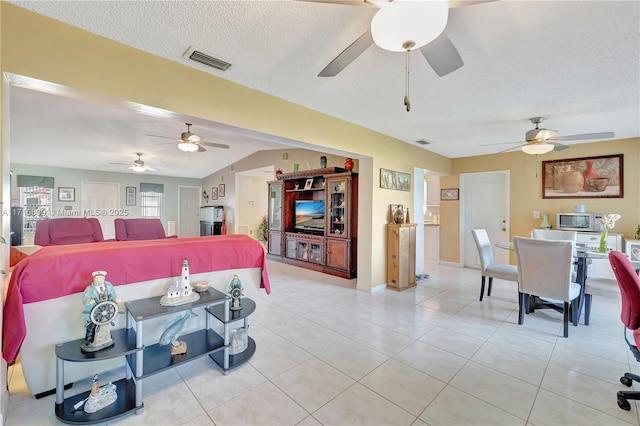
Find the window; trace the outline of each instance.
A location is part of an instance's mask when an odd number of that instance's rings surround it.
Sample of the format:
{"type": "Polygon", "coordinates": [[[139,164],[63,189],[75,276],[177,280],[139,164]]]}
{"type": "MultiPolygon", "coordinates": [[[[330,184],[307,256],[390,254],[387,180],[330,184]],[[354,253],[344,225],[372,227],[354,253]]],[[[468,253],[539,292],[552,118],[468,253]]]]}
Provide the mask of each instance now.
{"type": "Polygon", "coordinates": [[[144,183],[140,183],[140,195],[141,217],[148,218],[161,218],[161,213],[163,190],[163,184],[144,183]]]}
{"type": "Polygon", "coordinates": [[[52,214],[52,188],[48,188],[39,186],[31,186],[27,187],[20,187],[20,205],[25,207],[23,229],[24,233],[34,233],[35,231],[37,221],[43,219],[51,218],[52,214]]]}

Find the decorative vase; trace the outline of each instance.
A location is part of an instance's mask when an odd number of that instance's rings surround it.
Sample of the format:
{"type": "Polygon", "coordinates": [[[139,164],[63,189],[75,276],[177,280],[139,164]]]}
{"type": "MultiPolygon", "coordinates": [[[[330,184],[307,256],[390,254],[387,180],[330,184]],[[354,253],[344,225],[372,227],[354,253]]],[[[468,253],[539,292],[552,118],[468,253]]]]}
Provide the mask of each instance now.
{"type": "Polygon", "coordinates": [[[405,223],[408,224],[410,223],[410,219],[409,210],[407,207],[405,218],[405,223]]]}
{"type": "Polygon", "coordinates": [[[353,159],[349,158],[346,158],[345,161],[344,166],[347,171],[351,172],[354,166],[354,164],[353,159]]]}
{"type": "Polygon", "coordinates": [[[561,174],[560,177],[560,186],[563,192],[568,193],[574,193],[579,191],[583,188],[585,181],[582,173],[578,171],[569,171],[561,174]]]}
{"type": "Polygon", "coordinates": [[[227,234],[226,217],[227,216],[223,216],[222,220],[221,231],[221,235],[225,235],[227,234]]]}
{"type": "Polygon", "coordinates": [[[599,175],[593,167],[593,160],[586,160],[586,168],[583,173],[583,179],[584,181],[583,188],[586,192],[591,190],[588,183],[588,179],[601,177],[599,175]]]}
{"type": "Polygon", "coordinates": [[[281,175],[283,172],[279,167],[275,172],[276,175],[281,175]]]}
{"type": "Polygon", "coordinates": [[[321,156],[320,159],[320,167],[322,168],[326,168],[327,166],[327,157],[325,156],[321,156]]]}
{"type": "Polygon", "coordinates": [[[608,230],[602,230],[600,234],[599,248],[599,252],[601,253],[605,253],[608,251],[607,242],[607,238],[608,230]]]}
{"type": "Polygon", "coordinates": [[[543,229],[551,229],[551,224],[549,221],[549,213],[547,212],[545,212],[543,216],[543,221],[541,222],[540,227],[543,229]]]}
{"type": "Polygon", "coordinates": [[[404,223],[404,213],[402,208],[397,208],[393,215],[393,219],[394,223],[399,224],[400,224],[404,223]]]}

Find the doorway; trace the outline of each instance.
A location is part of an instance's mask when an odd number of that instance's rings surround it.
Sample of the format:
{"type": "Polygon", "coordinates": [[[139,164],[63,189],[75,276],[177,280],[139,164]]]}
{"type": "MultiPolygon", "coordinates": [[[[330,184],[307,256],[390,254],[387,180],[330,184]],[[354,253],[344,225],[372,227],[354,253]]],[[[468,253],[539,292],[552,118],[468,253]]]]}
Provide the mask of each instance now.
{"type": "MultiPolygon", "coordinates": [[[[482,228],[486,229],[492,243],[510,240],[509,206],[510,194],[510,174],[508,170],[500,171],[464,174],[460,175],[461,193],[461,236],[460,240],[462,267],[480,268],[480,262],[476,246],[471,233],[471,229],[482,228]]],[[[493,249],[495,263],[509,264],[509,251],[500,249],[493,249]]]]}
{"type": "Polygon", "coordinates": [[[118,211],[120,206],[119,200],[120,188],[120,183],[104,182],[95,182],[83,181],[81,184],[81,202],[83,214],[88,217],[95,217],[100,223],[105,241],[111,239],[115,239],[115,234],[114,219],[118,216],[109,213],[118,211]]]}
{"type": "Polygon", "coordinates": [[[178,201],[179,205],[178,220],[177,235],[180,237],[195,237],[200,236],[200,226],[199,222],[200,208],[200,201],[201,187],[179,186],[179,197],[178,201]]]}

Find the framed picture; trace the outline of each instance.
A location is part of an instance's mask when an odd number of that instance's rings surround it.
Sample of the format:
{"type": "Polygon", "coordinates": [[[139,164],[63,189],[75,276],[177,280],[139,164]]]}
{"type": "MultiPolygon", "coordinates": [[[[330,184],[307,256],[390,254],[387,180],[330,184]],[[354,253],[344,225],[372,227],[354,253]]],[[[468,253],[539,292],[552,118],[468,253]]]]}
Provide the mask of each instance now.
{"type": "Polygon", "coordinates": [[[134,187],[126,187],[126,198],[125,202],[126,206],[135,206],[136,204],[136,188],[134,187]]]}
{"type": "Polygon", "coordinates": [[[459,200],[459,188],[448,188],[446,189],[441,189],[441,200],[459,200]]]}
{"type": "Polygon", "coordinates": [[[213,187],[211,191],[211,200],[217,200],[218,198],[218,189],[217,187],[213,187]]]}
{"type": "Polygon", "coordinates": [[[75,202],[75,188],[71,187],[59,187],[58,190],[58,201],[71,202],[75,202]]]}
{"type": "Polygon", "coordinates": [[[313,184],[314,180],[313,178],[310,178],[306,180],[304,188],[306,190],[311,189],[313,184]]]}
{"type": "Polygon", "coordinates": [[[403,205],[399,204],[390,204],[390,208],[389,211],[390,215],[389,219],[389,223],[394,223],[394,216],[397,210],[399,210],[403,212],[404,215],[404,210],[403,205]]]}
{"type": "Polygon", "coordinates": [[[625,251],[629,258],[632,262],[640,262],[640,240],[626,240],[625,242],[626,246],[625,251]]]}
{"type": "Polygon", "coordinates": [[[225,184],[219,184],[218,192],[218,196],[220,197],[224,197],[225,195],[225,184]]]}
{"type": "Polygon", "coordinates": [[[399,172],[381,168],[380,171],[380,187],[386,189],[398,190],[405,191],[411,191],[411,175],[408,173],[399,172]]]}
{"type": "Polygon", "coordinates": [[[542,198],[623,198],[623,154],[577,158],[561,160],[542,161],[542,198]]]}

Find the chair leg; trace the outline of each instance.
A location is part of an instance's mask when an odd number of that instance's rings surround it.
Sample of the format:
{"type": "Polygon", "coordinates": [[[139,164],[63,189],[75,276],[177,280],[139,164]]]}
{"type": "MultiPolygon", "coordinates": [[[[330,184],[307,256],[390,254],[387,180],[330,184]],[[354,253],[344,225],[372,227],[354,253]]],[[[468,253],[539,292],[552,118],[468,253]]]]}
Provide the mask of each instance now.
{"type": "Polygon", "coordinates": [[[590,312],[592,301],[592,295],[590,294],[585,294],[585,318],[584,323],[585,325],[589,325],[590,312]]]}
{"type": "Polygon", "coordinates": [[[489,277],[488,286],[487,296],[491,296],[492,287],[493,277],[489,277]]]}
{"type": "Polygon", "coordinates": [[[528,295],[524,293],[518,292],[519,298],[519,312],[518,325],[522,325],[524,321],[524,316],[525,310],[528,305],[528,295]]]}
{"type": "Polygon", "coordinates": [[[483,275],[481,278],[481,285],[480,296],[479,301],[482,301],[483,299],[484,294],[485,282],[486,277],[483,275]]]}
{"type": "Polygon", "coordinates": [[[581,299],[577,298],[570,302],[570,313],[572,324],[575,326],[577,326],[579,322],[580,306],[580,300],[581,299]]]}
{"type": "Polygon", "coordinates": [[[563,318],[564,316],[563,322],[563,326],[564,330],[563,335],[566,339],[568,336],[568,328],[570,312],[570,306],[569,302],[564,302],[564,307],[563,318]]]}

